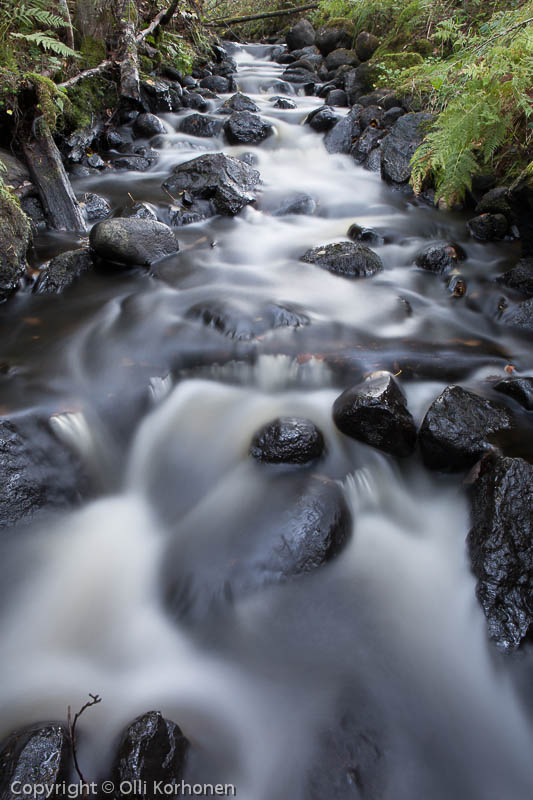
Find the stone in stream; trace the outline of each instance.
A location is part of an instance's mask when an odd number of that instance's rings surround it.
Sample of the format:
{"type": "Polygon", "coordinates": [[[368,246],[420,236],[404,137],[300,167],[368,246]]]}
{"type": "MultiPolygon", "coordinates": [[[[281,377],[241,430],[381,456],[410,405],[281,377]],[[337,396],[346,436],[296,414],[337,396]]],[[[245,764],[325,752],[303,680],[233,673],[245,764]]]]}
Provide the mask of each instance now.
{"type": "Polygon", "coordinates": [[[310,264],[314,264],[336,275],[352,279],[372,276],[383,269],[383,265],[379,256],[365,245],[353,242],[342,242],[335,244],[330,244],[314,248],[305,253],[300,260],[310,264]]]}
{"type": "Polygon", "coordinates": [[[355,67],[359,65],[359,59],[355,51],[344,48],[338,48],[327,55],[325,62],[325,66],[329,71],[333,71],[342,66],[347,65],[355,67]]]}
{"type": "Polygon", "coordinates": [[[506,217],[501,214],[496,214],[484,213],[469,220],[467,224],[468,229],[475,238],[482,241],[491,241],[504,238],[508,231],[509,226],[506,217]]]}
{"type": "Polygon", "coordinates": [[[143,202],[136,202],[131,205],[126,207],[120,212],[119,216],[123,218],[132,218],[158,220],[157,212],[154,207],[147,203],[143,202]]]}
{"type": "Polygon", "coordinates": [[[448,242],[434,242],[427,246],[416,255],[415,260],[415,264],[424,270],[439,274],[443,274],[452,269],[456,266],[458,262],[465,259],[466,255],[460,246],[454,243],[448,242]]]}
{"type": "Polygon", "coordinates": [[[329,91],[326,97],[326,101],[327,105],[335,107],[345,107],[349,105],[346,93],[341,89],[333,89],[329,91]]]}
{"type": "Polygon", "coordinates": [[[514,651],[533,631],[533,519],[531,513],[533,502],[533,466],[520,458],[499,457],[489,457],[481,462],[479,475],[471,489],[471,509],[472,526],[467,539],[473,572],[477,579],[477,595],[487,618],[489,635],[503,650],[514,651]]]}
{"type": "Polygon", "coordinates": [[[529,333],[533,331],[533,297],[519,303],[511,307],[504,312],[500,320],[503,324],[523,331],[529,333]]]}
{"type": "Polygon", "coordinates": [[[521,258],[515,266],[497,278],[497,282],[515,290],[526,296],[533,296],[533,257],[521,258]]]}
{"type": "Polygon", "coordinates": [[[518,377],[505,379],[499,381],[493,385],[493,389],[498,392],[502,393],[512,398],[527,410],[532,412],[533,408],[533,377],[518,377]]]}
{"type": "Polygon", "coordinates": [[[150,113],[141,113],[135,120],[133,126],[133,131],[136,136],[147,138],[160,134],[165,134],[166,130],[165,126],[161,120],[154,114],[150,113]]]}
{"type": "Polygon", "coordinates": [[[234,298],[230,300],[221,299],[213,300],[205,300],[192,306],[186,313],[186,318],[199,320],[205,325],[232,339],[243,341],[249,341],[265,335],[267,332],[283,328],[293,329],[309,325],[309,318],[297,308],[273,303],[251,304],[247,298],[234,298]]]}
{"type": "Polygon", "coordinates": [[[398,383],[392,374],[385,372],[378,372],[372,374],[362,383],[348,389],[337,398],[333,407],[333,419],[338,429],[347,436],[399,457],[411,456],[415,449],[417,434],[415,423],[407,407],[406,399],[398,383]]]}
{"type": "Polygon", "coordinates": [[[272,216],[276,217],[294,214],[299,215],[312,215],[316,211],[317,205],[315,200],[309,195],[305,193],[300,192],[289,196],[282,201],[279,206],[272,211],[272,216]]]}
{"type": "Polygon", "coordinates": [[[93,268],[93,262],[88,250],[78,249],[79,250],[67,251],[52,259],[47,267],[40,272],[32,291],[37,294],[60,294],[78,278],[79,276],[93,268]]]}
{"type": "Polygon", "coordinates": [[[88,479],[82,466],[67,447],[56,438],[47,419],[34,415],[0,418],[0,528],[13,526],[22,521],[28,521],[39,512],[51,512],[76,505],[89,489],[88,479]]]}
{"type": "Polygon", "coordinates": [[[325,448],[324,439],[321,432],[311,420],[303,418],[289,417],[283,417],[268,423],[259,430],[254,436],[250,448],[250,455],[258,461],[270,464],[308,465],[321,457],[325,448]]]}
{"type": "Polygon", "coordinates": [[[316,33],[315,43],[323,56],[325,57],[335,50],[341,48],[350,48],[352,43],[353,35],[348,32],[344,27],[329,27],[323,26],[316,33]]]}
{"type": "Polygon", "coordinates": [[[205,88],[217,93],[226,93],[231,91],[232,83],[232,79],[219,75],[211,75],[204,78],[200,81],[200,87],[205,88]]]}
{"type": "Polygon", "coordinates": [[[353,241],[367,243],[369,244],[382,245],[385,241],[384,237],[372,229],[360,226],[358,223],[353,223],[348,230],[346,235],[353,241]]]}
{"type": "Polygon", "coordinates": [[[68,729],[60,723],[48,723],[50,724],[29,727],[13,732],[0,746],[0,799],[5,800],[13,800],[21,795],[11,787],[18,781],[21,789],[25,786],[41,787],[42,792],[49,792],[48,796],[61,796],[62,793],[58,785],[69,779],[71,766],[71,750],[68,729]]]}
{"type": "Polygon", "coordinates": [[[355,50],[359,59],[362,61],[368,61],[377,49],[379,45],[379,39],[374,35],[366,31],[361,31],[358,35],[355,41],[355,50]]]}
{"type": "Polygon", "coordinates": [[[289,29],[286,38],[287,45],[290,51],[298,50],[305,47],[314,45],[315,41],[315,31],[311,23],[305,19],[301,19],[289,29]]]}
{"type": "Polygon", "coordinates": [[[183,119],[179,126],[179,131],[186,134],[204,138],[208,138],[217,136],[221,133],[224,126],[223,121],[213,117],[206,116],[202,114],[193,113],[183,119]]]}
{"type": "Polygon", "coordinates": [[[161,259],[176,252],[178,248],[178,243],[174,233],[168,226],[160,222],[148,219],[130,218],[116,218],[101,222],[94,226],[91,231],[89,240],[91,249],[95,256],[105,262],[115,263],[124,266],[148,266],[161,259]]]}
{"type": "Polygon", "coordinates": [[[184,90],[182,98],[182,102],[184,107],[193,109],[200,112],[205,112],[209,108],[209,104],[206,99],[196,92],[184,90]]]}
{"type": "Polygon", "coordinates": [[[218,113],[230,114],[236,111],[258,112],[259,108],[252,99],[240,92],[238,92],[223,103],[218,109],[218,113]]]}
{"type": "Polygon", "coordinates": [[[359,138],[355,140],[350,150],[350,154],[356,162],[362,164],[369,156],[374,149],[378,148],[385,132],[375,127],[367,127],[359,138]]]}
{"type": "Polygon", "coordinates": [[[385,111],[383,115],[383,126],[386,128],[390,128],[398,119],[406,114],[406,110],[399,106],[393,106],[385,111]]]}
{"type": "Polygon", "coordinates": [[[141,81],[141,96],[145,111],[155,114],[170,112],[174,110],[174,106],[169,83],[161,79],[154,80],[153,79],[141,81]]]}
{"type": "Polygon", "coordinates": [[[259,116],[248,111],[234,111],[224,125],[224,130],[228,141],[232,144],[259,144],[267,138],[273,133],[273,127],[259,116]]]}
{"type": "Polygon", "coordinates": [[[88,221],[92,222],[106,218],[111,212],[110,204],[102,197],[94,193],[84,193],[79,199],[79,203],[88,221]]]}
{"type": "Polygon", "coordinates": [[[5,192],[0,197],[0,302],[4,301],[17,290],[26,270],[27,263],[26,259],[32,236],[30,224],[15,197],[5,192]]]}
{"type": "Polygon", "coordinates": [[[340,118],[329,105],[324,105],[313,111],[308,115],[305,121],[305,124],[309,124],[312,129],[317,132],[326,132],[336,125],[340,118]]]}
{"type": "Polygon", "coordinates": [[[272,97],[270,100],[275,108],[283,109],[292,110],[296,109],[297,107],[296,103],[290,99],[279,96],[272,97]]]}
{"type": "Polygon", "coordinates": [[[128,155],[113,159],[112,165],[115,169],[120,170],[136,171],[143,172],[149,169],[152,165],[152,160],[139,155],[128,155]]]}
{"type": "Polygon", "coordinates": [[[220,153],[203,155],[174,168],[172,175],[164,182],[163,188],[175,196],[187,190],[195,199],[211,201],[213,212],[233,217],[247,205],[256,201],[252,192],[260,182],[260,173],[241,160],[220,153]]]}
{"type": "Polygon", "coordinates": [[[159,711],[150,711],[136,718],[128,727],[122,735],[112,772],[112,780],[116,788],[113,796],[118,799],[129,795],[120,793],[120,785],[147,785],[147,791],[141,793],[144,798],[155,798],[158,790],[153,788],[159,782],[168,787],[175,787],[175,793],[182,794],[178,790],[183,777],[190,745],[177,724],[164,718],[159,711]]]}
{"type": "Polygon", "coordinates": [[[383,109],[376,105],[368,105],[370,106],[365,106],[359,115],[359,121],[362,132],[370,126],[375,127],[381,127],[383,119],[384,113],[383,109]]]}
{"type": "Polygon", "coordinates": [[[498,438],[512,428],[513,421],[510,412],[505,408],[459,386],[452,385],[447,387],[432,403],[425,416],[419,432],[419,443],[424,463],[428,468],[445,472],[463,471],[471,468],[484,455],[495,448],[498,438]]]}
{"type": "Polygon", "coordinates": [[[354,105],[347,115],[339,120],[328,132],[325,137],[324,142],[326,149],[329,153],[339,153],[348,154],[352,147],[354,139],[360,136],[361,130],[359,119],[359,115],[362,110],[361,106],[354,105]]]}
{"type": "Polygon", "coordinates": [[[424,112],[412,113],[401,116],[394,124],[389,134],[383,139],[381,151],[381,171],[383,179],[395,183],[404,183],[408,181],[411,175],[411,160],[416,150],[422,142],[428,127],[434,119],[434,115],[424,112]]]}

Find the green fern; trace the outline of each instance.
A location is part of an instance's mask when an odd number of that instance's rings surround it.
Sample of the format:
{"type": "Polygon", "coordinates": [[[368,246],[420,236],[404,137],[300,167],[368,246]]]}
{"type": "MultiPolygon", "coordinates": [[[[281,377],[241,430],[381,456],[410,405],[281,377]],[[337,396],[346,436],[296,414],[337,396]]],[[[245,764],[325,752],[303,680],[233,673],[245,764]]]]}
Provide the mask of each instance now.
{"type": "Polygon", "coordinates": [[[64,43],[55,38],[53,34],[49,31],[42,32],[38,31],[31,34],[17,33],[12,33],[11,38],[21,39],[29,43],[42,47],[45,52],[51,52],[66,58],[79,58],[78,54],[64,43]]]}

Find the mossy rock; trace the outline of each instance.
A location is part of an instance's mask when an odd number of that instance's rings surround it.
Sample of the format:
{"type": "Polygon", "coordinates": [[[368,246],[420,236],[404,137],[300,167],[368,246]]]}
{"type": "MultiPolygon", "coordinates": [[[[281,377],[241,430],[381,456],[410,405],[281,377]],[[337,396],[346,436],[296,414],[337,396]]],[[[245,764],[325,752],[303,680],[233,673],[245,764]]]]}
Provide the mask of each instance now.
{"type": "Polygon", "coordinates": [[[83,38],[80,49],[81,59],[80,66],[86,69],[98,66],[106,57],[106,48],[105,43],[90,36],[87,36],[83,38]]]}
{"type": "Polygon", "coordinates": [[[422,57],[419,53],[409,52],[401,52],[397,53],[386,53],[379,56],[379,64],[383,65],[386,69],[398,70],[402,70],[421,65],[424,63],[422,57]]]}
{"type": "Polygon", "coordinates": [[[107,108],[114,108],[118,100],[117,90],[115,84],[98,75],[80,81],[68,89],[69,107],[65,115],[66,127],[73,130],[90,126],[96,118],[103,116],[107,108]]]}
{"type": "Polygon", "coordinates": [[[427,57],[433,55],[434,46],[432,42],[428,39],[421,38],[416,40],[412,45],[412,49],[414,52],[419,54],[423,57],[427,57]]]}
{"type": "Polygon", "coordinates": [[[149,74],[153,72],[154,66],[152,60],[148,57],[142,54],[139,59],[139,64],[140,70],[144,73],[149,74]]]}
{"type": "Polygon", "coordinates": [[[0,301],[7,299],[18,287],[19,282],[26,270],[26,256],[31,240],[31,229],[28,219],[21,209],[19,202],[15,195],[7,189],[0,178],[0,301]]]}
{"type": "Polygon", "coordinates": [[[340,18],[333,18],[329,20],[325,23],[325,26],[331,28],[339,28],[345,31],[353,37],[355,36],[356,31],[354,23],[348,18],[338,17],[340,18]]]}

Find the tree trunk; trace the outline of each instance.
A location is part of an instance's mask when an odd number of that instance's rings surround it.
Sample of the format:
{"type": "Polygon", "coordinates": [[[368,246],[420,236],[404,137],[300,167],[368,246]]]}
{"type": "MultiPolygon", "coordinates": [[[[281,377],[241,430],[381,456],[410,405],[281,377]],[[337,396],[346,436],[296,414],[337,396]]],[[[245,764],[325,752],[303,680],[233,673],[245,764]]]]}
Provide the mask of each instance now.
{"type": "Polygon", "coordinates": [[[118,36],[117,59],[120,64],[120,91],[121,99],[128,101],[134,106],[141,107],[141,100],[137,44],[135,29],[136,29],[136,12],[132,13],[134,8],[132,0],[123,0],[120,7],[118,36]]]}
{"type": "Polygon", "coordinates": [[[66,43],[72,50],[75,47],[73,30],[71,17],[68,5],[68,0],[59,0],[59,6],[62,14],[67,24],[65,29],[66,37],[66,43]]]}
{"type": "Polygon", "coordinates": [[[83,216],[62,163],[60,155],[49,128],[44,119],[40,117],[34,121],[32,138],[23,145],[24,154],[32,180],[37,189],[50,227],[57,230],[86,231],[86,226],[83,216]]]}
{"type": "Polygon", "coordinates": [[[238,17],[214,20],[206,23],[206,27],[220,27],[232,24],[244,23],[246,22],[295,14],[306,10],[315,9],[318,7],[318,3],[311,4],[283,9],[278,11],[266,12],[238,17]]]}

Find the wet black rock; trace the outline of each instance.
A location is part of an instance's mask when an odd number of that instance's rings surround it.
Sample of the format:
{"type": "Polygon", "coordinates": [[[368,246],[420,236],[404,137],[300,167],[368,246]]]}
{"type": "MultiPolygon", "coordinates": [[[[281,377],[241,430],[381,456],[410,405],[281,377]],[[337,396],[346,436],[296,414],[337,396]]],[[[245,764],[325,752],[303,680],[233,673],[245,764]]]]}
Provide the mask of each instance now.
{"type": "Polygon", "coordinates": [[[330,106],[325,105],[311,112],[307,117],[305,121],[311,128],[317,132],[325,132],[331,129],[339,121],[339,117],[330,106]]]}
{"type": "Polygon", "coordinates": [[[533,522],[531,511],[533,500],[533,466],[520,458],[490,457],[481,463],[479,475],[472,488],[472,527],[468,536],[468,543],[472,569],[477,579],[477,595],[487,618],[490,637],[505,651],[515,650],[533,631],[533,522]]]}
{"type": "MultiPolygon", "coordinates": [[[[305,68],[297,68],[296,65],[291,65],[283,74],[283,79],[291,83],[300,84],[309,84],[312,90],[314,85],[318,84],[320,79],[316,73],[305,68]]],[[[306,91],[307,95],[311,93],[311,91],[306,91]]]]}
{"type": "Polygon", "coordinates": [[[158,218],[155,208],[149,204],[144,202],[137,202],[123,209],[119,217],[127,218],[131,217],[141,219],[157,220],[158,218]]]}
{"type": "Polygon", "coordinates": [[[345,92],[341,89],[333,89],[328,92],[326,98],[326,102],[328,106],[341,107],[345,107],[349,105],[347,97],[345,92]]]}
{"type": "Polygon", "coordinates": [[[112,778],[117,789],[114,796],[118,798],[124,797],[119,790],[120,784],[139,785],[146,783],[148,792],[142,793],[145,798],[153,798],[157,796],[157,791],[153,785],[160,781],[167,787],[176,787],[176,794],[183,775],[190,745],[178,725],[166,719],[157,711],[150,711],[136,718],[126,730],[122,737],[113,769],[112,778]]]}
{"type": "Polygon", "coordinates": [[[469,220],[467,226],[472,235],[477,239],[484,241],[491,241],[504,238],[508,232],[509,226],[506,217],[502,214],[483,213],[469,220]]]}
{"type": "Polygon", "coordinates": [[[32,237],[30,224],[24,214],[15,202],[7,196],[0,196],[0,302],[5,300],[18,289],[20,282],[26,271],[26,258],[32,237]]]}
{"type": "Polygon", "coordinates": [[[405,183],[411,177],[411,159],[425,135],[428,126],[434,119],[433,115],[423,112],[406,114],[398,119],[394,124],[389,135],[385,137],[382,143],[382,177],[386,180],[396,183],[405,183]]]}
{"type": "Polygon", "coordinates": [[[184,90],[182,98],[182,102],[184,107],[193,109],[199,112],[205,112],[209,108],[209,104],[206,99],[196,92],[192,92],[184,90]]]}
{"type": "Polygon", "coordinates": [[[22,210],[30,219],[33,232],[37,231],[41,231],[45,229],[47,225],[46,217],[44,211],[40,198],[31,195],[21,199],[20,204],[22,210]]]}
{"type": "Polygon", "coordinates": [[[511,307],[504,312],[500,321],[505,325],[522,330],[529,333],[533,330],[533,297],[511,307]]]}
{"type": "Polygon", "coordinates": [[[368,126],[376,127],[380,127],[382,123],[384,115],[383,109],[376,105],[371,105],[363,108],[359,115],[359,119],[361,130],[365,130],[368,126]]]}
{"type": "Polygon", "coordinates": [[[369,228],[363,227],[356,223],[353,223],[348,230],[346,235],[353,241],[379,245],[384,243],[384,238],[374,230],[369,228]]]}
{"type": "Polygon", "coordinates": [[[70,135],[64,144],[63,150],[66,157],[70,163],[79,163],[84,159],[88,151],[102,132],[102,124],[98,122],[93,125],[88,126],[82,129],[78,129],[70,135]]]}
{"type": "Polygon", "coordinates": [[[322,27],[317,31],[315,43],[322,55],[325,56],[337,49],[342,48],[350,48],[352,41],[352,36],[344,28],[338,27],[322,27]]]}
{"type": "Polygon", "coordinates": [[[348,278],[362,278],[372,276],[383,269],[383,265],[378,255],[365,245],[353,242],[343,242],[335,244],[330,244],[314,248],[308,251],[301,257],[301,261],[319,266],[337,275],[348,278]]]}
{"type": "Polygon", "coordinates": [[[511,269],[497,278],[498,282],[527,296],[533,296],[533,258],[523,258],[511,269]]]}
{"type": "Polygon", "coordinates": [[[223,103],[218,110],[219,113],[228,113],[230,114],[235,111],[242,111],[257,112],[259,111],[258,107],[252,99],[242,93],[238,92],[223,103]]]}
{"type": "Polygon", "coordinates": [[[436,242],[427,246],[415,256],[415,261],[416,265],[421,268],[428,271],[439,274],[443,274],[452,269],[461,261],[465,259],[466,255],[460,246],[454,243],[444,242],[436,242]]]}
{"type": "Polygon", "coordinates": [[[506,187],[499,186],[491,189],[483,195],[477,204],[475,210],[478,215],[487,213],[492,214],[502,214],[510,224],[513,216],[510,199],[511,195],[510,190],[506,187]]]}
{"type": "Polygon", "coordinates": [[[305,193],[296,193],[286,198],[282,202],[276,209],[272,211],[272,216],[283,216],[292,214],[303,215],[311,215],[316,211],[317,205],[315,200],[309,195],[305,193]]]}
{"type": "Polygon", "coordinates": [[[143,172],[147,170],[152,166],[153,162],[151,159],[136,155],[128,155],[113,159],[112,164],[113,167],[118,170],[127,170],[143,172]]]}
{"type": "Polygon", "coordinates": [[[267,138],[273,133],[273,127],[259,116],[248,111],[236,111],[229,117],[224,126],[224,130],[228,141],[232,144],[259,144],[267,138]]]}
{"type": "Polygon", "coordinates": [[[311,420],[303,418],[285,417],[275,420],[265,425],[255,434],[250,447],[250,455],[259,461],[271,464],[282,464],[301,465],[316,461],[323,454],[325,446],[322,433],[311,420]]]}
{"type": "Polygon", "coordinates": [[[493,385],[493,389],[512,398],[522,406],[529,411],[533,410],[533,377],[518,377],[505,379],[499,381],[493,385]]]}
{"type": "Polygon", "coordinates": [[[217,136],[221,133],[224,126],[223,121],[216,118],[197,113],[193,113],[182,120],[179,126],[179,131],[186,134],[204,138],[208,138],[217,136]]]}
{"type": "Polygon", "coordinates": [[[88,221],[92,222],[107,218],[111,212],[111,208],[108,202],[102,197],[94,193],[86,193],[79,198],[79,203],[88,221]]]}
{"type": "Polygon", "coordinates": [[[182,78],[181,84],[183,88],[187,88],[189,89],[194,87],[197,85],[197,81],[191,76],[193,75],[187,75],[182,78]]]}
{"type": "Polygon", "coordinates": [[[350,150],[350,154],[356,162],[363,163],[374,149],[378,147],[383,137],[384,132],[378,128],[368,127],[366,129],[359,138],[355,140],[350,150]]]}
{"type": "Polygon", "coordinates": [[[155,114],[147,113],[141,113],[136,119],[133,125],[133,130],[136,136],[147,138],[160,134],[166,134],[166,129],[163,123],[155,114]]]}
{"type": "Polygon", "coordinates": [[[351,103],[358,102],[359,98],[373,91],[374,90],[375,70],[370,64],[362,63],[360,66],[345,73],[344,78],[344,88],[351,103]]]}
{"type": "Polygon", "coordinates": [[[188,191],[195,199],[212,201],[213,213],[232,216],[238,213],[248,204],[254,202],[255,198],[252,192],[260,182],[259,172],[240,160],[220,153],[204,155],[175,167],[173,173],[163,184],[163,188],[175,196],[181,192],[188,191]]]}
{"type": "Polygon", "coordinates": [[[324,139],[324,145],[329,153],[341,153],[348,154],[353,144],[353,140],[360,136],[361,130],[359,119],[359,115],[362,109],[360,106],[353,106],[346,116],[342,118],[329,130],[324,139]]]}
{"type": "Polygon", "coordinates": [[[68,251],[57,256],[51,260],[47,268],[40,272],[34,287],[33,291],[38,294],[60,294],[81,275],[93,268],[92,258],[87,250],[80,249],[78,250],[68,251]]]}
{"type": "Polygon", "coordinates": [[[393,106],[385,111],[383,115],[382,123],[384,127],[388,128],[392,126],[399,118],[405,115],[405,109],[399,106],[393,106]]]}
{"type": "Polygon", "coordinates": [[[259,306],[249,303],[246,299],[234,298],[231,300],[219,299],[211,301],[206,300],[196,304],[189,309],[186,314],[187,318],[199,320],[205,325],[216,330],[229,338],[241,341],[249,341],[263,336],[270,331],[282,328],[298,328],[309,324],[309,318],[298,308],[272,303],[267,303],[259,306]]]}
{"type": "Polygon", "coordinates": [[[336,425],[345,435],[402,458],[414,453],[417,435],[415,423],[407,407],[406,399],[398,383],[391,373],[373,373],[362,383],[350,388],[338,397],[333,406],[333,418],[336,425]]]}
{"type": "Polygon", "coordinates": [[[45,725],[29,727],[12,733],[0,746],[0,799],[5,800],[13,800],[20,795],[11,787],[15,782],[19,782],[20,787],[37,785],[54,796],[58,790],[56,786],[69,779],[70,759],[70,744],[67,728],[57,722],[45,725]]]}
{"type": "Polygon", "coordinates": [[[178,248],[177,240],[172,230],[166,225],[160,222],[148,219],[130,218],[117,218],[101,222],[92,228],[90,235],[90,247],[95,256],[105,262],[109,262],[127,266],[148,266],[162,258],[176,252],[178,248]]]}
{"type": "Polygon", "coordinates": [[[458,386],[449,386],[435,400],[427,411],[419,432],[419,444],[425,465],[431,469],[447,472],[460,471],[469,469],[485,454],[491,451],[498,443],[498,437],[512,428],[512,418],[508,410],[458,386]]]}
{"type": "Polygon", "coordinates": [[[357,55],[361,61],[367,61],[372,57],[379,45],[379,39],[372,34],[366,31],[362,31],[358,35],[355,42],[355,48],[357,55]]]}
{"type": "Polygon", "coordinates": [[[0,527],[10,527],[22,521],[26,521],[39,512],[54,511],[74,506],[88,490],[87,478],[77,459],[56,437],[46,419],[28,415],[0,419],[0,527]]]}
{"type": "Polygon", "coordinates": [[[230,78],[219,75],[211,75],[204,78],[200,81],[200,87],[205,88],[217,93],[226,93],[232,90],[232,81],[230,78]]]}
{"type": "Polygon", "coordinates": [[[314,45],[315,41],[315,31],[311,23],[305,19],[301,19],[293,26],[291,28],[287,34],[286,40],[289,50],[294,51],[305,47],[314,45]]]}
{"type": "Polygon", "coordinates": [[[287,65],[296,61],[297,57],[291,53],[283,52],[274,60],[281,65],[287,65]]]}
{"type": "Polygon", "coordinates": [[[281,109],[288,109],[293,110],[297,108],[297,106],[295,102],[287,98],[281,97],[275,97],[270,99],[273,103],[273,107],[281,109]]]}
{"type": "Polygon", "coordinates": [[[332,71],[336,70],[339,66],[347,65],[355,67],[359,65],[359,59],[355,51],[344,48],[339,48],[332,51],[326,56],[325,63],[327,69],[332,71]]]}
{"type": "Polygon", "coordinates": [[[87,162],[88,166],[94,169],[101,170],[105,168],[105,163],[100,155],[94,153],[87,158],[87,162]]]}
{"type": "Polygon", "coordinates": [[[141,96],[145,110],[155,114],[171,112],[174,108],[169,83],[161,79],[155,80],[149,80],[141,81],[141,96]]]}

